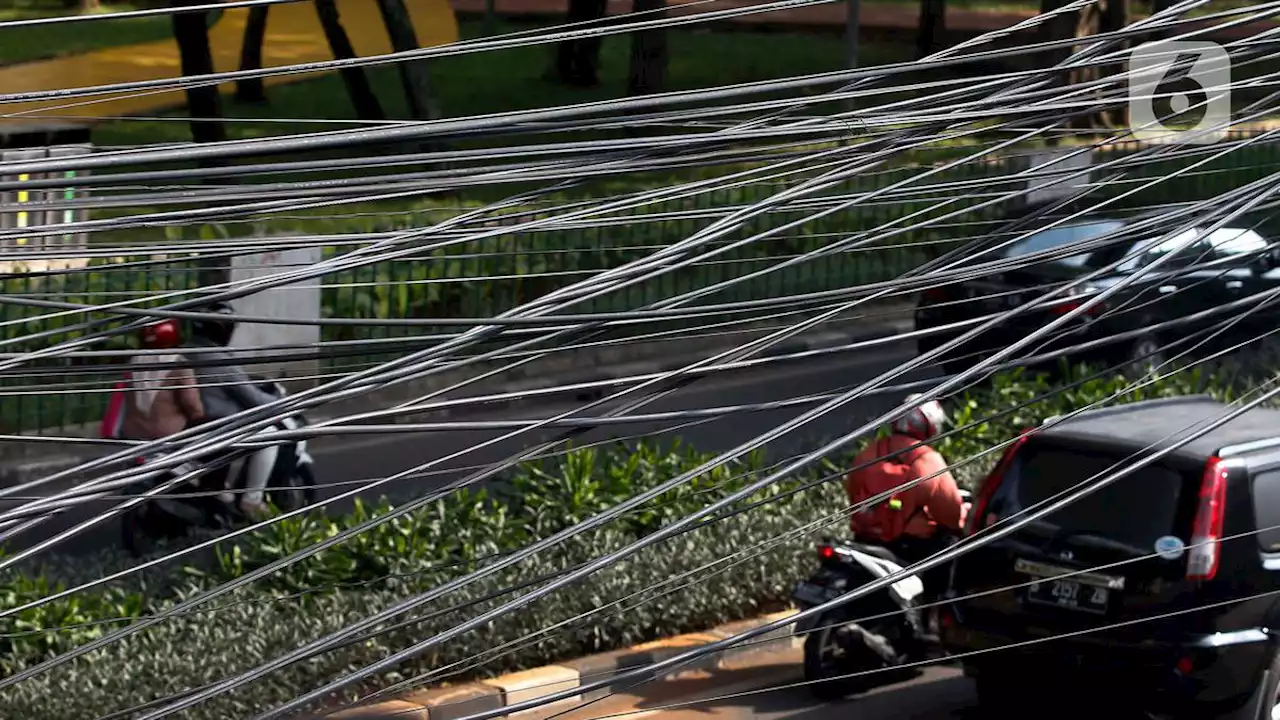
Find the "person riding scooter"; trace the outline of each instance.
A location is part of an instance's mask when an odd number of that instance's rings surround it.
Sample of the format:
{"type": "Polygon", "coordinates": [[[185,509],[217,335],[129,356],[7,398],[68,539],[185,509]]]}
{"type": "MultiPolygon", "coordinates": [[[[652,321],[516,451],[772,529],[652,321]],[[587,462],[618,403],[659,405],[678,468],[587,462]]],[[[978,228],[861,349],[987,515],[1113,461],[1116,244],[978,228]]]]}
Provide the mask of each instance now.
{"type": "Polygon", "coordinates": [[[134,440],[156,440],[173,435],[204,421],[205,415],[203,404],[192,369],[181,366],[183,355],[172,351],[180,345],[180,334],[176,321],[168,319],[146,325],[140,332],[140,346],[145,350],[169,350],[169,353],[137,355],[130,359],[131,369],[126,380],[121,385],[121,402],[115,405],[115,414],[110,413],[107,422],[110,437],[134,440]]]}
{"type": "MultiPolygon", "coordinates": [[[[221,317],[191,320],[191,340],[190,347],[200,349],[201,353],[193,353],[193,357],[201,363],[196,367],[206,417],[210,420],[218,420],[273,401],[277,398],[263,390],[236,362],[232,353],[214,348],[228,348],[236,328],[232,307],[219,301],[202,308],[202,312],[221,317]]],[[[260,517],[266,509],[264,492],[277,460],[279,447],[271,446],[255,452],[247,458],[246,491],[239,500],[239,509],[247,515],[260,517]]],[[[228,495],[223,498],[232,503],[232,498],[228,495]]],[[[228,477],[236,476],[229,472],[228,477]]]]}
{"type": "MultiPolygon", "coordinates": [[[[892,424],[887,435],[869,444],[854,460],[854,468],[845,479],[846,494],[851,505],[865,504],[868,499],[890,493],[886,500],[854,512],[849,523],[856,542],[884,546],[906,564],[913,564],[945,549],[958,537],[964,527],[968,506],[943,457],[926,443],[936,437],[946,420],[945,411],[936,400],[916,405],[892,424]],[[912,487],[896,490],[903,485],[918,480],[912,487]]],[[[920,574],[926,596],[935,596],[945,589],[947,570],[945,565],[920,574]]],[[[920,395],[911,395],[905,401],[912,404],[920,395]]]]}

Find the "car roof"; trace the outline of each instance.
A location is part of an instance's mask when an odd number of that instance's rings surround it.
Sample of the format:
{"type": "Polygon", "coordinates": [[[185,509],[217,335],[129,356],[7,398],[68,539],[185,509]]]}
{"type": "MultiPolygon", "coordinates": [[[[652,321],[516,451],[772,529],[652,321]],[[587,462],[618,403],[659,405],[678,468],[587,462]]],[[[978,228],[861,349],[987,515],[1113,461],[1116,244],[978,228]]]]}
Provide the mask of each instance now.
{"type": "MultiPolygon", "coordinates": [[[[1168,447],[1236,409],[1207,396],[1184,396],[1176,398],[1142,401],[1080,413],[1043,428],[1038,434],[1052,441],[1082,440],[1086,443],[1128,447],[1135,451],[1149,446],[1168,447]]],[[[1171,453],[1179,458],[1202,462],[1231,447],[1280,437],[1280,410],[1255,407],[1202,434],[1171,453]]]]}

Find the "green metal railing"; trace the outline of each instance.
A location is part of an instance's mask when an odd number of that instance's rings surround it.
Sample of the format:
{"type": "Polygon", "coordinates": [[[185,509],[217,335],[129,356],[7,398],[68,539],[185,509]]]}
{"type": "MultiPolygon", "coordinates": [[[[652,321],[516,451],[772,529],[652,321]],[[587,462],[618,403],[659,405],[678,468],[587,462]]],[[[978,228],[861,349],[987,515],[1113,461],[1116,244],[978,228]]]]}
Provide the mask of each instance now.
{"type": "MultiPolygon", "coordinates": [[[[627,311],[773,267],[782,261],[825,248],[873,230],[906,229],[868,246],[830,252],[815,260],[771,272],[699,298],[699,304],[783,297],[893,279],[959,240],[978,233],[1007,208],[993,207],[937,223],[930,223],[1009,189],[995,181],[1022,167],[1001,159],[965,164],[908,185],[915,195],[893,202],[864,195],[920,176],[920,167],[901,167],[864,175],[795,206],[761,215],[732,233],[700,247],[704,250],[725,247],[756,232],[775,231],[768,238],[575,306],[570,313],[627,311]],[[813,213],[861,195],[860,204],[812,220],[813,213]]],[[[598,222],[540,232],[521,232],[462,243],[448,248],[329,274],[323,278],[322,309],[327,318],[482,318],[494,315],[599,272],[645,256],[687,238],[729,212],[773,197],[784,186],[764,184],[716,191],[677,201],[650,205],[598,222]]],[[[78,311],[51,317],[52,309],[15,304],[14,299],[56,300],[87,305],[142,299],[153,305],[159,293],[197,289],[196,271],[188,260],[121,259],[98,263],[72,274],[5,279],[0,338],[7,353],[30,351],[78,337],[81,322],[108,319],[104,313],[78,311]],[[37,339],[20,339],[37,332],[51,333],[37,339]]],[[[21,376],[0,376],[0,431],[52,433],[100,418],[120,362],[58,359],[23,364],[21,376]]],[[[1200,171],[1137,194],[1130,202],[1147,205],[1208,197],[1274,171],[1280,156],[1274,143],[1231,154],[1200,171]]],[[[341,373],[386,361],[427,343],[391,345],[376,353],[364,341],[458,332],[458,326],[323,326],[324,342],[349,341],[357,353],[325,360],[323,372],[341,373]]],[[[1187,159],[1138,166],[1130,174],[1134,180],[1162,176],[1187,165],[1187,159]]],[[[630,326],[617,333],[634,334],[681,326],[673,322],[630,326]]],[[[1132,150],[1121,147],[1100,153],[1099,162],[1132,150]]],[[[326,258],[350,252],[352,248],[325,248],[326,258]]],[[[1118,193],[1132,185],[1120,185],[1105,192],[1118,193]]],[[[122,338],[105,347],[127,347],[122,338]]]]}

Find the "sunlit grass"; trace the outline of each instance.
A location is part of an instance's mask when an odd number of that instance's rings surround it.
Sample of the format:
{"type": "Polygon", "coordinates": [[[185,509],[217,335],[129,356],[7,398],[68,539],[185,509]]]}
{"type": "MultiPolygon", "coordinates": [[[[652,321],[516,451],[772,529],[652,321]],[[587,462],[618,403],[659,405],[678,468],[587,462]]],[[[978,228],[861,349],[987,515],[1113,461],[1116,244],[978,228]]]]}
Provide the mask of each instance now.
{"type": "MultiPolygon", "coordinates": [[[[171,37],[171,23],[165,15],[150,17],[72,22],[9,28],[0,27],[0,65],[5,65],[77,54],[105,48],[161,40],[171,37]]],[[[0,10],[0,22],[51,16],[48,11],[37,12],[32,10],[8,8],[0,10]]],[[[104,4],[98,12],[103,14],[134,9],[126,5],[104,4]]],[[[75,79],[68,78],[68,85],[75,79]]]]}

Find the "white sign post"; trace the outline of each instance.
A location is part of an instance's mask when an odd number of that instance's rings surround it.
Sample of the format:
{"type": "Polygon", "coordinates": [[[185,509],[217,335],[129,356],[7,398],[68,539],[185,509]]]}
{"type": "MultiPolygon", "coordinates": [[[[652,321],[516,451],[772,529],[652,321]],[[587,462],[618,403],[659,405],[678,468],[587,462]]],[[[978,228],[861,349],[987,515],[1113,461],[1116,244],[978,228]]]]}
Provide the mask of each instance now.
{"type": "Polygon", "coordinates": [[[1060,149],[1044,150],[1029,154],[1025,159],[1027,168],[1037,168],[1028,181],[1027,187],[1037,187],[1053,180],[1057,181],[1025,195],[1025,202],[1029,204],[1060,198],[1074,194],[1090,183],[1092,174],[1078,172],[1092,165],[1092,151],[1084,151],[1080,148],[1069,147],[1060,149]]]}
{"type": "MultiPolygon", "coordinates": [[[[321,318],[321,278],[313,278],[257,292],[232,301],[231,305],[237,315],[314,320],[321,318]]],[[[260,358],[310,352],[306,349],[272,350],[273,345],[309,346],[320,341],[320,326],[313,323],[299,324],[239,322],[230,346],[248,351],[236,354],[241,357],[260,358]]],[[[318,247],[288,249],[236,257],[232,259],[231,280],[234,284],[304,268],[322,260],[322,249],[318,247]]],[[[256,375],[273,375],[283,372],[290,374],[313,374],[318,365],[316,361],[289,362],[283,362],[246,364],[246,371],[256,375]]]]}
{"type": "MultiPolygon", "coordinates": [[[[75,178],[87,175],[87,171],[71,170],[48,175],[27,173],[3,176],[4,182],[18,186],[0,192],[0,229],[8,230],[82,222],[89,219],[89,211],[83,208],[41,209],[41,204],[70,203],[88,196],[87,191],[74,186],[75,178]],[[21,184],[39,180],[65,178],[68,187],[25,189],[21,184]]],[[[49,235],[0,239],[0,272],[17,273],[69,267],[84,267],[89,263],[83,252],[87,247],[87,233],[68,233],[60,236],[49,235]],[[41,259],[16,261],[12,258],[35,251],[58,251],[58,255],[47,255],[41,259]]],[[[58,159],[89,154],[94,150],[90,144],[79,144],[0,151],[0,162],[21,162],[49,158],[58,159]]]]}

